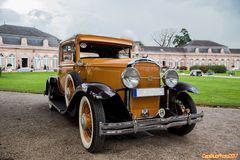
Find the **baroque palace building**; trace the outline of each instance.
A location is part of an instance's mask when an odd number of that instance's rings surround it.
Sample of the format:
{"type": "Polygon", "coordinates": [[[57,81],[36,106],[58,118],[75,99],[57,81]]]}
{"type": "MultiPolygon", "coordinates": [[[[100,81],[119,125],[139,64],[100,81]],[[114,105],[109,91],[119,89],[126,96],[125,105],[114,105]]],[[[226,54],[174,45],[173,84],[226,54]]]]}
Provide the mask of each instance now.
{"type": "Polygon", "coordinates": [[[0,26],[0,66],[3,70],[10,67],[13,71],[22,68],[31,68],[34,70],[52,70],[58,68],[58,51],[59,39],[54,36],[47,33],[41,31],[33,27],[28,27],[9,25],[4,24],[0,26]]]}
{"type": "Polygon", "coordinates": [[[162,66],[166,66],[172,68],[180,67],[185,65],[188,69],[194,65],[225,65],[229,69],[240,69],[240,49],[231,49],[226,46],[212,41],[206,40],[194,40],[181,47],[176,48],[174,47],[166,47],[148,46],[144,46],[140,41],[136,41],[134,45],[133,52],[133,57],[145,57],[147,56],[156,59],[162,66]]]}

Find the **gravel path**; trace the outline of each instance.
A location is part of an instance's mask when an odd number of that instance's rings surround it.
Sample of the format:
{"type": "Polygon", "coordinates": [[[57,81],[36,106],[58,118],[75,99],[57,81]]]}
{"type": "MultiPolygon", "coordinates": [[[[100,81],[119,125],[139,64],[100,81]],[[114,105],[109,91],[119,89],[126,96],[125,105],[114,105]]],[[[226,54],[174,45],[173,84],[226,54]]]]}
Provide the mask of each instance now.
{"type": "Polygon", "coordinates": [[[47,98],[42,95],[10,92],[0,92],[0,160],[23,159],[87,159],[91,160],[110,159],[137,159],[141,160],[148,159],[201,159],[202,153],[236,153],[240,154],[240,109],[226,109],[218,108],[198,107],[198,111],[204,110],[205,114],[204,120],[196,125],[195,129],[191,133],[186,136],[182,137],[177,136],[164,131],[145,132],[134,135],[122,136],[113,136],[108,138],[105,144],[104,152],[96,154],[91,154],[85,151],[79,142],[79,138],[78,123],[66,115],[60,115],[57,111],[48,111],[47,98]]]}

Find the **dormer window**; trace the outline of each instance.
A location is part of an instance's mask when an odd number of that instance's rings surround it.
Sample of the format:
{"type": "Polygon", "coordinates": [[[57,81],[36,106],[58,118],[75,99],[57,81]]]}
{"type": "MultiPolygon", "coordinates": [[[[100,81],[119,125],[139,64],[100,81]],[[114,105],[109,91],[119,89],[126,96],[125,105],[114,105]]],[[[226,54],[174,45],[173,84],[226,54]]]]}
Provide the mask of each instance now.
{"type": "Polygon", "coordinates": [[[49,45],[48,44],[48,40],[46,39],[44,40],[43,41],[43,47],[48,47],[49,45]]]}
{"type": "Polygon", "coordinates": [[[0,38],[0,45],[4,43],[3,42],[1,35],[0,38]]]}
{"type": "Polygon", "coordinates": [[[212,53],[212,49],[210,48],[208,48],[208,53],[212,53]]]}
{"type": "Polygon", "coordinates": [[[221,48],[220,53],[225,53],[224,50],[224,48],[221,48]]]}
{"type": "Polygon", "coordinates": [[[199,48],[195,48],[195,53],[199,53],[199,48]]]}
{"type": "Polygon", "coordinates": [[[27,38],[21,38],[21,45],[23,46],[27,46],[27,38]]]}

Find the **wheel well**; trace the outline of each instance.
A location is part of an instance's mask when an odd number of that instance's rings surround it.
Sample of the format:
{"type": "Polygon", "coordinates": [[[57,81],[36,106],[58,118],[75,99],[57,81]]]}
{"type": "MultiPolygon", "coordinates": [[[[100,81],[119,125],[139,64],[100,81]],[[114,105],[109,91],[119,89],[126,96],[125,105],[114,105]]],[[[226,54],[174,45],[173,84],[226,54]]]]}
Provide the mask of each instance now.
{"type": "MultiPolygon", "coordinates": [[[[98,99],[102,102],[104,111],[105,113],[105,117],[107,122],[117,122],[128,121],[132,119],[126,107],[117,93],[115,96],[105,99],[98,99]]],[[[81,92],[77,92],[74,96],[69,105],[68,112],[70,115],[70,116],[74,117],[78,115],[79,106],[81,99],[87,93],[81,92]]],[[[89,96],[91,96],[90,94],[89,96]]]]}
{"type": "Polygon", "coordinates": [[[116,95],[107,99],[103,99],[100,101],[102,101],[107,122],[120,122],[132,120],[132,119],[125,105],[122,101],[119,95],[117,93],[116,95]]]}

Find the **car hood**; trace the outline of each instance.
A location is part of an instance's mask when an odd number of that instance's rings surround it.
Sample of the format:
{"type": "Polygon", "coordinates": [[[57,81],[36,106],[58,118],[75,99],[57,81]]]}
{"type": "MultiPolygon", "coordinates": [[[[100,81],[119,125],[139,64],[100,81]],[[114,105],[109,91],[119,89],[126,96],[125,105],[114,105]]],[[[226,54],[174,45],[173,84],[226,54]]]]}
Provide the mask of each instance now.
{"type": "Polygon", "coordinates": [[[93,59],[89,58],[87,59],[83,59],[83,62],[85,66],[102,67],[118,67],[123,68],[127,67],[128,63],[133,59],[127,58],[120,59],[108,58],[95,58],[93,59]]]}

